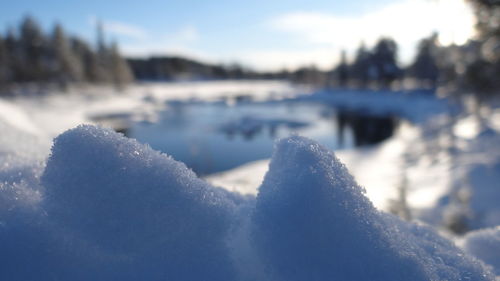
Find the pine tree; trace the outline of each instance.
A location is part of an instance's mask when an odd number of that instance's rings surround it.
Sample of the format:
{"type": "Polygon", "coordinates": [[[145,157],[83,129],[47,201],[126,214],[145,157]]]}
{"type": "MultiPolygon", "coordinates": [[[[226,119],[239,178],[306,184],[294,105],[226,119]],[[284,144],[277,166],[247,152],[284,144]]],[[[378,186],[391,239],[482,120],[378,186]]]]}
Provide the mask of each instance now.
{"type": "Polygon", "coordinates": [[[362,42],[357,50],[355,59],[353,64],[351,67],[351,77],[360,88],[366,88],[368,84],[370,76],[370,68],[372,67],[371,62],[371,54],[366,48],[365,44],[362,42]]]}
{"type": "Polygon", "coordinates": [[[100,82],[98,75],[99,70],[98,61],[97,55],[93,51],[89,45],[84,41],[78,38],[71,38],[71,49],[75,56],[80,62],[82,66],[82,80],[86,82],[95,83],[100,82]]]}
{"type": "Polygon", "coordinates": [[[20,74],[22,69],[21,56],[21,50],[20,45],[17,38],[16,39],[15,33],[13,28],[8,28],[4,43],[5,44],[6,52],[8,56],[7,67],[10,73],[9,77],[11,82],[20,82],[20,74]]]}
{"type": "Polygon", "coordinates": [[[98,23],[97,32],[97,46],[93,48],[83,40],[73,37],[68,37],[61,24],[56,24],[49,35],[45,34],[33,17],[27,16],[21,22],[17,30],[9,28],[4,38],[0,35],[0,87],[8,86],[14,83],[52,83],[56,82],[61,86],[65,87],[71,83],[78,82],[103,83],[113,83],[121,87],[134,79],[127,63],[120,54],[117,45],[106,46],[102,25],[98,23]]]}
{"type": "Polygon", "coordinates": [[[70,82],[77,82],[83,80],[83,71],[81,62],[74,53],[67,38],[61,25],[60,24],[56,24],[53,31],[52,38],[51,50],[53,54],[53,72],[54,78],[62,87],[66,87],[70,82]]]}
{"type": "Polygon", "coordinates": [[[9,56],[5,40],[0,36],[0,90],[2,90],[6,88],[8,83],[10,79],[9,70],[9,56]]]}
{"type": "MultiPolygon", "coordinates": [[[[476,50],[478,58],[466,66],[465,76],[466,86],[467,86],[482,95],[498,94],[500,89],[500,81],[498,78],[500,74],[500,1],[496,0],[469,0],[473,5],[476,16],[476,29],[478,32],[478,42],[479,46],[476,50]]],[[[475,44],[472,41],[469,45],[475,44]]]]}
{"type": "Polygon", "coordinates": [[[106,44],[105,40],[104,29],[102,22],[98,21],[96,25],[96,32],[97,36],[96,41],[97,41],[96,52],[96,57],[97,63],[94,74],[96,78],[96,82],[101,82],[108,83],[113,82],[112,65],[111,51],[106,44]]]}
{"type": "Polygon", "coordinates": [[[133,80],[132,74],[130,68],[128,64],[121,56],[116,43],[113,43],[110,49],[110,61],[111,71],[113,78],[113,83],[117,88],[121,88],[125,85],[133,80]]]}
{"type": "Polygon", "coordinates": [[[337,80],[338,82],[338,86],[342,87],[346,87],[348,82],[349,77],[347,59],[346,52],[347,51],[343,50],[341,52],[341,60],[340,64],[336,67],[335,71],[337,80]]]}
{"type": "Polygon", "coordinates": [[[373,62],[375,66],[376,72],[376,77],[379,85],[386,88],[390,87],[391,83],[397,79],[401,75],[401,71],[397,64],[397,44],[393,39],[389,38],[381,38],[378,42],[374,48],[373,53],[373,62]]]}
{"type": "Polygon", "coordinates": [[[417,54],[413,63],[410,67],[409,71],[410,76],[418,80],[422,86],[426,86],[435,87],[437,82],[438,76],[438,68],[436,60],[437,44],[436,45],[437,38],[437,34],[433,34],[432,36],[428,38],[422,39],[418,45],[418,49],[417,54]]]}
{"type": "Polygon", "coordinates": [[[104,31],[104,27],[101,21],[99,19],[96,23],[96,49],[98,54],[103,56],[105,55],[107,51],[107,47],[105,41],[104,31]]]}
{"type": "Polygon", "coordinates": [[[32,17],[28,16],[24,18],[21,24],[20,34],[21,62],[21,67],[20,80],[23,82],[41,82],[47,80],[48,76],[46,71],[48,58],[47,57],[47,52],[46,39],[41,29],[36,21],[32,17]]]}

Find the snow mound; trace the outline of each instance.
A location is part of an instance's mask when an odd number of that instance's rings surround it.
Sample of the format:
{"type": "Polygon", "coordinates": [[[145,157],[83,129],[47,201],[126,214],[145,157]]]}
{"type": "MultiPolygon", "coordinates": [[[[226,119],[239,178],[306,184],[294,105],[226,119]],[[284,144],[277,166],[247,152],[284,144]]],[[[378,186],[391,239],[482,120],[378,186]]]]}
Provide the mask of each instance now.
{"type": "MultiPolygon", "coordinates": [[[[170,157],[112,131],[88,125],[83,125],[66,132],[56,138],[41,182],[46,189],[42,205],[53,228],[58,229],[65,246],[65,252],[84,260],[81,267],[91,264],[91,268],[84,273],[84,280],[213,280],[233,280],[231,263],[227,253],[224,240],[229,227],[234,206],[224,193],[199,179],[183,164],[175,161],[170,157]]],[[[61,277],[66,280],[75,278],[68,269],[69,275],[61,277]]]]}
{"type": "Polygon", "coordinates": [[[486,263],[494,268],[494,271],[497,276],[500,276],[500,226],[496,226],[498,227],[492,228],[479,230],[468,233],[464,238],[464,248],[466,252],[480,259],[486,263]]]}
{"type": "Polygon", "coordinates": [[[210,186],[182,164],[168,156],[110,130],[88,125],[83,125],[65,132],[55,139],[51,154],[40,179],[34,174],[29,179],[13,177],[0,185],[0,280],[104,280],[288,280],[411,280],[495,280],[482,263],[463,253],[450,242],[426,227],[404,222],[395,217],[376,210],[344,166],[336,159],[333,153],[314,142],[300,137],[291,137],[278,142],[267,174],[257,197],[245,197],[210,186]]]}
{"type": "Polygon", "coordinates": [[[40,201],[41,193],[38,183],[38,179],[44,168],[44,159],[50,146],[29,133],[11,125],[3,120],[0,115],[0,220],[0,231],[4,228],[19,220],[21,212],[24,214],[32,212],[40,201]]]}
{"type": "Polygon", "coordinates": [[[269,170],[259,191],[253,216],[252,239],[263,262],[268,265],[268,269],[274,280],[475,280],[494,280],[493,276],[485,270],[481,263],[465,255],[449,241],[441,237],[429,228],[404,222],[393,216],[377,211],[364,194],[364,189],[360,187],[331,151],[308,139],[295,136],[278,141],[270,165],[269,170]]]}

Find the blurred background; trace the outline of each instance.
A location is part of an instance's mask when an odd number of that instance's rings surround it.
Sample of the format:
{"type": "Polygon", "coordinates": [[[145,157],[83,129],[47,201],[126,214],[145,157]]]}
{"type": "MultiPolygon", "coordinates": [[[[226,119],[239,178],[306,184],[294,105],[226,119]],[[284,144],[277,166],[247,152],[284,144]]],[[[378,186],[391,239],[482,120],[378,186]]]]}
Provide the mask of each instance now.
{"type": "Polygon", "coordinates": [[[420,219],[453,235],[461,235],[471,230],[500,225],[500,152],[498,146],[500,142],[500,2],[493,0],[412,0],[298,1],[288,0],[237,2],[224,0],[210,1],[66,1],[58,0],[36,1],[12,1],[0,10],[0,162],[0,182],[17,182],[24,176],[11,172],[21,170],[35,178],[40,174],[37,165],[49,156],[52,139],[60,133],[81,123],[98,124],[115,130],[172,156],[215,185],[244,194],[256,194],[266,171],[275,139],[295,134],[311,138],[332,149],[366,190],[367,194],[378,208],[398,215],[405,219],[420,219]]]}
{"type": "Polygon", "coordinates": [[[223,79],[283,79],[313,84],[317,86],[388,87],[411,82],[430,87],[461,81],[484,90],[494,87],[494,79],[489,79],[486,72],[482,78],[473,68],[491,66],[497,59],[498,14],[496,1],[422,0],[394,1],[389,0],[377,1],[359,0],[342,3],[335,1],[288,1],[237,3],[222,0],[209,3],[198,1],[153,1],[146,4],[136,1],[90,1],[84,2],[51,0],[44,3],[24,0],[11,3],[0,12],[2,69],[0,79],[3,87],[22,82],[56,83],[62,84],[84,82],[94,83],[111,82],[122,84],[133,81],[165,81],[223,79]]]}

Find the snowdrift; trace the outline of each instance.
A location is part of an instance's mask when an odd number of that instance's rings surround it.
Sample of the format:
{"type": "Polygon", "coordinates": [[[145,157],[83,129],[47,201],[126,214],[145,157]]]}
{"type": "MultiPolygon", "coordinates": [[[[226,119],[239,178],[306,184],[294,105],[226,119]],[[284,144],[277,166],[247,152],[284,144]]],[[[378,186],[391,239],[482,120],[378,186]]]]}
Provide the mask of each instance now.
{"type": "Polygon", "coordinates": [[[483,261],[494,268],[494,273],[498,276],[500,276],[500,226],[496,226],[498,227],[484,229],[473,231],[465,235],[463,245],[466,252],[481,259],[483,261]]]}
{"type": "MultiPolygon", "coordinates": [[[[250,280],[244,261],[256,261],[262,265],[259,280],[495,280],[482,263],[467,255],[429,228],[403,222],[393,216],[377,211],[345,168],[331,152],[312,141],[299,137],[291,137],[278,142],[267,174],[257,198],[245,197],[216,188],[199,179],[182,163],[111,131],[92,126],[79,126],[56,138],[40,182],[40,199],[26,202],[29,208],[5,209],[3,204],[0,209],[0,280],[250,280]],[[246,243],[233,243],[238,237],[248,237],[246,243]]],[[[1,185],[0,203],[24,199],[12,192],[13,186],[1,185]]]]}
{"type": "Polygon", "coordinates": [[[253,230],[255,243],[265,263],[270,265],[271,273],[281,280],[488,280],[488,275],[480,264],[466,256],[449,241],[441,237],[429,228],[404,222],[394,216],[377,211],[364,194],[364,189],[358,186],[346,169],[336,158],[332,152],[312,141],[299,137],[292,137],[278,142],[268,172],[260,189],[253,218],[254,226],[253,230]]]}
{"type": "Polygon", "coordinates": [[[71,238],[89,243],[114,261],[121,263],[120,259],[126,258],[132,271],[126,269],[127,275],[117,276],[122,280],[134,275],[136,279],[155,279],[160,276],[173,280],[201,280],[209,276],[211,280],[233,280],[230,262],[223,240],[229,228],[233,205],[227,196],[198,178],[185,165],[147,147],[113,132],[90,126],[81,126],[62,135],[55,139],[52,153],[42,178],[42,184],[47,188],[43,204],[49,219],[62,228],[66,229],[71,238]]]}

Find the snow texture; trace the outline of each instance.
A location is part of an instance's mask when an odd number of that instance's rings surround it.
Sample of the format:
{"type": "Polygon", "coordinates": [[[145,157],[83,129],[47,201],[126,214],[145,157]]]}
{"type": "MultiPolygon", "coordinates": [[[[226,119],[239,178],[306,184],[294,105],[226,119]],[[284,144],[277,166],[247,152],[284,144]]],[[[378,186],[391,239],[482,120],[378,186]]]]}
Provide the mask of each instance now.
{"type": "MultiPolygon", "coordinates": [[[[66,132],[55,139],[51,154],[41,181],[46,190],[41,204],[47,215],[41,231],[41,239],[28,234],[25,240],[23,236],[17,238],[17,244],[27,244],[36,247],[35,256],[30,256],[29,252],[19,253],[15,247],[2,251],[4,256],[16,255],[27,260],[2,269],[0,280],[36,280],[62,280],[233,280],[233,272],[224,241],[229,225],[234,204],[226,197],[225,193],[210,186],[196,177],[184,164],[175,161],[171,158],[114,132],[92,126],[80,126],[66,132]],[[31,261],[38,265],[39,272],[14,272],[20,265],[31,261]]],[[[8,266],[10,262],[1,266],[8,266]]]]}
{"type": "Polygon", "coordinates": [[[486,263],[494,268],[494,273],[498,276],[500,276],[500,226],[496,226],[498,227],[492,228],[484,229],[476,231],[470,232],[464,237],[464,248],[466,252],[480,259],[486,263]]]}
{"type": "Polygon", "coordinates": [[[346,169],[336,158],[333,153],[312,141],[297,136],[281,140],[277,143],[270,167],[258,195],[253,218],[253,239],[264,262],[275,280],[489,280],[493,280],[493,276],[489,274],[479,262],[467,256],[446,239],[442,238],[429,228],[404,222],[393,216],[378,212],[364,194],[364,189],[358,186],[346,169]]]}
{"type": "Polygon", "coordinates": [[[44,166],[44,154],[40,153],[41,149],[51,147],[31,134],[0,119],[0,224],[0,234],[5,227],[7,227],[20,218],[20,215],[33,212],[41,199],[41,189],[38,183],[38,177],[43,172],[44,166]]]}
{"type": "Polygon", "coordinates": [[[88,125],[83,125],[65,132],[56,138],[39,183],[34,175],[32,182],[15,179],[0,185],[0,280],[107,280],[392,280],[495,280],[482,263],[467,255],[429,228],[403,222],[394,216],[378,212],[344,167],[331,152],[312,141],[299,137],[292,137],[279,141],[264,182],[256,199],[217,189],[196,177],[194,173],[168,156],[110,130],[88,125]]]}

